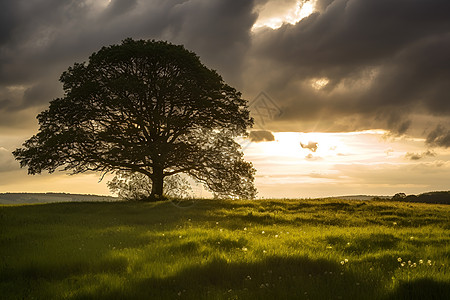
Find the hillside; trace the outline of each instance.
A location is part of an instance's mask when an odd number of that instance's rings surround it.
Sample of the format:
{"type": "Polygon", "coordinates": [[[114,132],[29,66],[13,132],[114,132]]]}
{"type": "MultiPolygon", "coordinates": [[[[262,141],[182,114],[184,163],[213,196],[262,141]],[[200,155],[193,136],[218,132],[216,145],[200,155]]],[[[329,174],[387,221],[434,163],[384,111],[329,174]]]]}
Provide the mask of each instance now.
{"type": "Polygon", "coordinates": [[[92,195],[78,194],[56,193],[0,193],[0,204],[27,204],[46,203],[69,202],[81,202],[114,201],[118,201],[117,197],[105,196],[92,195]]]}
{"type": "Polygon", "coordinates": [[[367,300],[424,299],[450,299],[450,221],[450,206],[375,200],[368,201],[313,199],[270,200],[254,201],[199,200],[174,203],[168,201],[148,203],[130,202],[73,202],[38,205],[0,205],[0,294],[2,299],[257,299],[363,299],[367,300]]]}

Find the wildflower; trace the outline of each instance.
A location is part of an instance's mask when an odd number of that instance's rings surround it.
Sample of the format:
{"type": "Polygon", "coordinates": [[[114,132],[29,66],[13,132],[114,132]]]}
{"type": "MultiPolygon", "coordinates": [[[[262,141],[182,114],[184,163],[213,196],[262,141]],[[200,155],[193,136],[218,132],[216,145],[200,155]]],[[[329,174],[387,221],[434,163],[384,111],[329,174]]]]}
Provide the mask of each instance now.
{"type": "Polygon", "coordinates": [[[408,260],[408,265],[411,265],[412,264],[411,260],[408,260]]]}
{"type": "Polygon", "coordinates": [[[393,222],[393,225],[396,226],[397,224],[397,222],[393,222]]]}
{"type": "Polygon", "coordinates": [[[423,264],[423,260],[421,258],[419,261],[419,264],[423,264]]]}
{"type": "Polygon", "coordinates": [[[398,263],[399,262],[402,262],[402,258],[398,257],[400,258],[397,258],[398,263]]]}
{"type": "Polygon", "coordinates": [[[245,247],[243,247],[242,250],[243,251],[245,252],[249,250],[245,247]]]}
{"type": "Polygon", "coordinates": [[[223,231],[222,227],[221,229],[219,229],[220,232],[224,232],[223,231]]]}
{"type": "Polygon", "coordinates": [[[263,249],[263,253],[266,253],[268,251],[264,250],[263,249]]]}
{"type": "Polygon", "coordinates": [[[417,265],[418,264],[414,263],[410,266],[412,267],[416,267],[417,265]]]}
{"type": "Polygon", "coordinates": [[[247,227],[243,227],[245,228],[242,230],[247,231],[247,227]]]}
{"type": "Polygon", "coordinates": [[[407,264],[404,262],[402,262],[401,265],[403,267],[407,264]]]}
{"type": "Polygon", "coordinates": [[[412,236],[411,235],[410,240],[413,240],[415,238],[412,236]]]}
{"type": "Polygon", "coordinates": [[[280,236],[276,235],[275,234],[275,238],[278,238],[280,236]]]}
{"type": "Polygon", "coordinates": [[[432,262],[433,261],[429,260],[428,259],[427,264],[431,266],[432,262]]]}
{"type": "Polygon", "coordinates": [[[265,231],[263,229],[262,234],[265,234],[265,231]]]}
{"type": "Polygon", "coordinates": [[[342,266],[343,265],[346,263],[343,261],[340,262],[342,266]]]}
{"type": "Polygon", "coordinates": [[[181,239],[182,237],[180,234],[179,238],[181,239]]]}
{"type": "Polygon", "coordinates": [[[216,225],[220,224],[218,223],[220,222],[216,222],[216,225]]]}
{"type": "Polygon", "coordinates": [[[344,262],[347,263],[348,263],[348,259],[344,259],[344,262]]]}

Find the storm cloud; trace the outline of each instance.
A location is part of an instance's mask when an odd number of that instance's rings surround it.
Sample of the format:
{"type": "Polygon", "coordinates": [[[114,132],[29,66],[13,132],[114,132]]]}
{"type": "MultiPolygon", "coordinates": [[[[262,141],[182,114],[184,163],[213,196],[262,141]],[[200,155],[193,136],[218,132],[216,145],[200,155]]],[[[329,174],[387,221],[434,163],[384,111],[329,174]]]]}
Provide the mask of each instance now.
{"type": "MultiPolygon", "coordinates": [[[[242,1],[210,0],[157,0],[153,1],[127,0],[98,1],[18,0],[19,1],[0,1],[0,131],[24,126],[24,119],[33,119],[52,99],[62,96],[62,89],[58,81],[60,74],[75,62],[87,61],[89,55],[106,45],[118,43],[126,38],[160,39],[185,46],[198,54],[206,66],[218,70],[225,80],[240,91],[250,100],[264,90],[268,93],[283,113],[263,126],[269,131],[352,131],[376,128],[389,130],[392,135],[412,135],[425,138],[429,147],[448,147],[450,133],[450,55],[450,1],[444,0],[315,0],[315,12],[295,24],[285,24],[275,30],[265,27],[251,30],[258,19],[258,12],[269,19],[271,11],[284,11],[297,1],[285,0],[276,3],[269,0],[248,0],[242,1]]],[[[30,129],[35,130],[35,121],[26,121],[30,129]]]]}
{"type": "MultiPolygon", "coordinates": [[[[91,0],[73,1],[41,0],[0,1],[0,114],[23,113],[28,110],[28,117],[34,119],[35,114],[46,107],[51,100],[62,95],[62,89],[58,80],[61,73],[76,62],[87,61],[89,55],[106,45],[119,43],[127,37],[148,39],[167,40],[175,44],[183,44],[188,49],[197,53],[208,67],[218,70],[227,82],[239,88],[242,63],[251,41],[251,28],[257,17],[252,0],[231,2],[226,0],[210,1],[205,0],[183,1],[148,1],[128,0],[96,1],[91,0]]],[[[22,125],[3,118],[0,118],[0,128],[9,128],[22,125]]]]}
{"type": "Polygon", "coordinates": [[[262,29],[255,34],[252,49],[252,59],[249,69],[252,73],[283,109],[282,120],[278,124],[287,127],[292,124],[299,130],[343,131],[376,128],[388,129],[397,136],[412,132],[416,134],[424,128],[418,129],[413,116],[418,114],[427,116],[430,122],[450,112],[450,55],[450,2],[443,0],[336,0],[319,2],[318,11],[294,25],[286,24],[276,30],[262,29]]]}

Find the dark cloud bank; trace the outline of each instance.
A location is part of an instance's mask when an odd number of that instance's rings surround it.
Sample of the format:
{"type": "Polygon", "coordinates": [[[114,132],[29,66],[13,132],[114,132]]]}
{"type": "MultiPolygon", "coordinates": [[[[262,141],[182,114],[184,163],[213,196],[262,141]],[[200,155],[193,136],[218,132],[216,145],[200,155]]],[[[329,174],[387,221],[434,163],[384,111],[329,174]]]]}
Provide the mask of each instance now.
{"type": "Polygon", "coordinates": [[[168,1],[164,0],[146,1],[132,0],[92,1],[26,0],[10,1],[0,0],[0,116],[0,131],[22,125],[24,115],[32,118],[54,98],[63,94],[57,77],[74,62],[86,61],[89,55],[104,45],[118,43],[126,37],[168,40],[196,52],[207,66],[218,70],[225,80],[243,92],[246,97],[255,97],[262,89],[269,93],[283,111],[282,115],[264,129],[275,131],[341,131],[377,128],[390,130],[393,135],[407,134],[424,137],[429,147],[450,147],[450,141],[450,7],[449,0],[319,0],[317,6],[318,11],[294,25],[286,24],[277,30],[263,29],[252,32],[252,27],[258,17],[256,9],[268,1],[238,1],[216,0],[168,1]]]}

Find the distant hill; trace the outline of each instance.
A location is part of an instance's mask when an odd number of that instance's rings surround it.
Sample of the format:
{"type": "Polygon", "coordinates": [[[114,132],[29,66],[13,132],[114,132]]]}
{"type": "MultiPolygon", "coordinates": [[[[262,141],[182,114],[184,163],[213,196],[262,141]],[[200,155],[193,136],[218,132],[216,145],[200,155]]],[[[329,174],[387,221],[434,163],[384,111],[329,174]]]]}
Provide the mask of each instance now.
{"type": "Polygon", "coordinates": [[[395,195],[392,199],[392,200],[397,201],[417,203],[443,204],[450,204],[450,191],[438,191],[434,192],[429,192],[417,195],[406,195],[402,193],[398,194],[395,195]]]}
{"type": "Polygon", "coordinates": [[[358,200],[365,201],[374,199],[383,200],[389,199],[392,197],[388,196],[382,196],[364,195],[349,195],[345,196],[336,196],[324,198],[324,199],[333,200],[358,200]]]}
{"type": "Polygon", "coordinates": [[[89,195],[79,194],[57,193],[0,193],[0,204],[27,204],[44,203],[67,202],[87,202],[110,201],[119,201],[118,197],[107,196],[89,195]]]}

